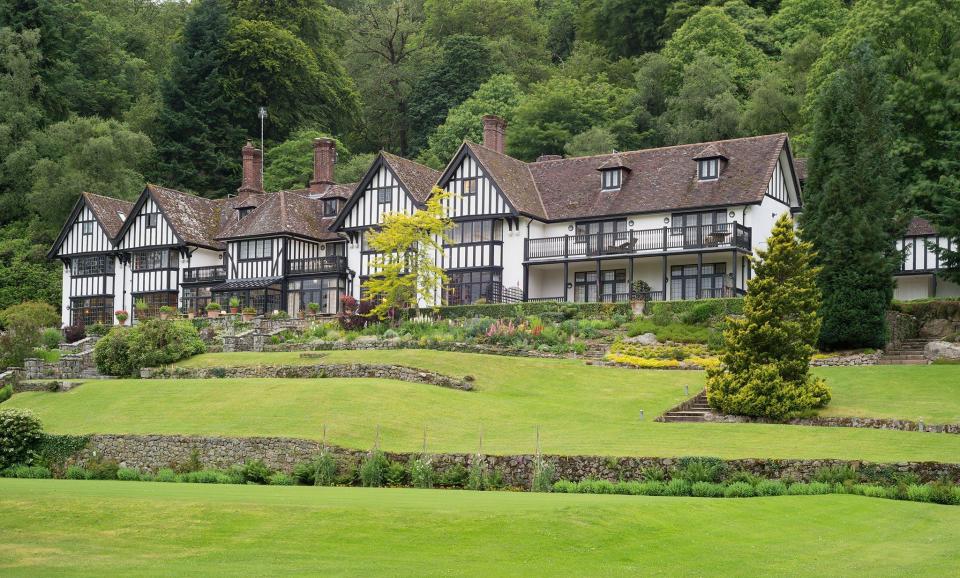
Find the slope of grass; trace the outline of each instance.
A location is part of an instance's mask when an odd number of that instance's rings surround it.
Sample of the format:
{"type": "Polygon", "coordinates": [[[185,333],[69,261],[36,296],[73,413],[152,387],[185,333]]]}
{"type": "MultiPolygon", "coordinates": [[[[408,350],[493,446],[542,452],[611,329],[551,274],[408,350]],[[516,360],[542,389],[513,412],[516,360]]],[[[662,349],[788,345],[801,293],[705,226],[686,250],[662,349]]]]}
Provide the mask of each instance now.
{"type": "Polygon", "coordinates": [[[671,575],[810,575],[952,575],[960,561],[955,545],[960,538],[960,508],[846,496],[806,496],[761,498],[746,500],[343,488],[228,486],[46,480],[0,480],[0,575],[67,574],[81,576],[126,575],[388,575],[392,576],[671,575]]]}
{"type": "MultiPolygon", "coordinates": [[[[960,461],[960,436],[845,428],[822,428],[751,424],[660,424],[652,419],[684,398],[684,384],[693,392],[702,387],[702,372],[648,371],[589,366],[575,360],[544,360],[416,350],[333,352],[324,362],[359,360],[408,364],[451,374],[476,376],[477,391],[464,392],[420,384],[374,379],[248,379],[91,381],[68,393],[20,393],[5,404],[34,409],[50,431],[60,433],[151,433],[320,438],[326,424],[330,443],[364,449],[372,444],[379,424],[385,450],[412,451],[421,449],[425,427],[432,451],[476,451],[482,428],[484,452],[497,454],[534,452],[536,427],[540,426],[542,449],[547,453],[623,455],[818,458],[830,457],[879,461],[927,460],[960,461]]],[[[299,361],[297,354],[227,354],[196,357],[191,364],[223,365],[227,359],[255,363],[283,363],[299,361]]],[[[938,368],[960,373],[956,368],[938,368]]]]}

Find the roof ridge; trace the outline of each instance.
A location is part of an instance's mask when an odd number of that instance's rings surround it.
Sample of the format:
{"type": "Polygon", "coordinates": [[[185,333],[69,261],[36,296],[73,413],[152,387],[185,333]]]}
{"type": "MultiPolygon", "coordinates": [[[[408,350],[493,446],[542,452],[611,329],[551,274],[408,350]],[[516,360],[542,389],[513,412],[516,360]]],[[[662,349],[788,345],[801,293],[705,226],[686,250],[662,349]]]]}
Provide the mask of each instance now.
{"type": "Polygon", "coordinates": [[[691,147],[699,145],[704,146],[740,141],[774,137],[780,137],[787,136],[787,132],[782,132],[744,137],[739,137],[728,139],[681,144],[632,150],[628,151],[617,151],[609,153],[571,157],[566,157],[559,159],[554,159],[539,161],[531,161],[526,164],[541,164],[562,162],[564,161],[595,158],[611,156],[615,154],[622,155],[637,154],[635,153],[669,150],[684,147],[691,147]]]}

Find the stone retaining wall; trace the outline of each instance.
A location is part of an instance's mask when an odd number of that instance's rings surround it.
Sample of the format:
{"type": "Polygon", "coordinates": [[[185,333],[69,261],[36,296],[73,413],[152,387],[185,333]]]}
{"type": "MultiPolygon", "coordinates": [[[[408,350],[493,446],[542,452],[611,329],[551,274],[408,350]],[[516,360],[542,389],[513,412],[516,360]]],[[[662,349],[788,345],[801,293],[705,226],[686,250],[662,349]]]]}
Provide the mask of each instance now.
{"type": "Polygon", "coordinates": [[[889,336],[887,347],[895,349],[904,340],[918,337],[920,325],[918,320],[915,316],[898,311],[888,310],[885,314],[886,323],[888,328],[889,336]]]}
{"type": "Polygon", "coordinates": [[[146,368],[141,370],[141,377],[146,379],[157,378],[201,379],[220,378],[378,378],[420,383],[467,391],[473,390],[472,377],[456,378],[433,372],[397,365],[363,364],[329,364],[280,366],[274,365],[224,367],[198,367],[146,368]]]}
{"type": "Polygon", "coordinates": [[[552,358],[581,357],[574,354],[564,355],[549,352],[533,351],[515,348],[505,348],[491,345],[451,342],[422,344],[414,340],[404,340],[397,338],[387,339],[365,340],[361,337],[352,342],[342,341],[315,341],[304,343],[263,344],[263,351],[270,352],[354,350],[423,349],[520,357],[552,358]]]}
{"type": "MultiPolygon", "coordinates": [[[[147,435],[92,435],[87,447],[70,461],[83,465],[94,459],[117,461],[121,466],[154,472],[159,469],[189,463],[194,452],[204,468],[227,468],[250,459],[262,459],[270,468],[290,473],[297,463],[307,460],[321,451],[321,445],[318,441],[286,438],[236,438],[147,435]]],[[[731,468],[748,471],[763,478],[811,481],[819,469],[826,466],[849,466],[859,471],[914,472],[925,482],[947,477],[954,481],[960,481],[960,465],[934,462],[906,462],[882,464],[848,460],[737,459],[726,462],[731,468]]],[[[555,467],[555,478],[576,481],[586,479],[629,480],[640,479],[644,468],[658,466],[668,470],[677,463],[677,458],[641,457],[565,456],[545,455],[544,459],[555,467]]],[[[534,455],[507,455],[503,456],[483,456],[489,469],[499,471],[508,485],[528,488],[534,471],[534,455]]],[[[443,471],[457,463],[468,468],[475,456],[468,454],[434,454],[433,459],[435,470],[443,471]]],[[[366,452],[333,447],[327,447],[340,461],[357,463],[366,452]]],[[[408,453],[387,453],[389,459],[406,462],[417,454],[408,453]]]]}
{"type": "Polygon", "coordinates": [[[810,366],[854,366],[877,365],[882,356],[882,351],[877,351],[873,353],[861,353],[846,355],[839,355],[831,357],[819,358],[812,358],[810,362],[810,366]]]}
{"type": "Polygon", "coordinates": [[[823,427],[847,427],[922,432],[937,433],[960,434],[960,424],[928,424],[907,420],[876,418],[848,417],[821,417],[792,419],[785,422],[779,422],[761,418],[707,413],[704,417],[704,421],[723,423],[772,423],[792,425],[823,427]]]}

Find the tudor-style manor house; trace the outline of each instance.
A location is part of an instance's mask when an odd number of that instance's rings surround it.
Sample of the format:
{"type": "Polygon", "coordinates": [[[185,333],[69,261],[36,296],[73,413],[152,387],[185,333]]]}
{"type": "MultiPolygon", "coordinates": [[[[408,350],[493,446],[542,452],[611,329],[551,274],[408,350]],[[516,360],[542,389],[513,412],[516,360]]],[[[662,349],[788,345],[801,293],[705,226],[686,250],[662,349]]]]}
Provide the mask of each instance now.
{"type": "MultiPolygon", "coordinates": [[[[449,283],[438,292],[438,302],[454,304],[525,301],[623,301],[640,291],[646,300],[676,300],[742,295],[751,276],[750,257],[765,246],[774,222],[781,214],[801,212],[805,162],[793,158],[787,134],[779,134],[575,158],[546,155],[529,164],[504,154],[508,128],[502,118],[486,116],[482,144],[465,141],[442,172],[381,151],[359,183],[337,184],[334,179],[335,145],[331,139],[314,140],[314,174],[306,189],[265,192],[262,186],[262,153],[248,144],[242,150],[243,180],[234,197],[212,200],[149,184],[134,204],[84,192],[49,254],[63,262],[63,324],[113,323],[115,309],[130,310],[134,320],[167,305],[189,314],[202,314],[211,301],[226,305],[234,297],[261,315],[281,311],[300,317],[314,303],[325,314],[337,313],[343,294],[363,298],[363,281],[376,274],[369,238],[389,212],[413,213],[424,206],[435,186],[453,193],[445,208],[455,224],[437,260],[447,272],[449,283]],[[137,312],[135,302],[148,304],[137,312]]],[[[904,250],[904,267],[898,278],[898,299],[960,294],[960,286],[935,280],[939,265],[928,246],[950,243],[917,218],[898,247],[904,250]]]]}

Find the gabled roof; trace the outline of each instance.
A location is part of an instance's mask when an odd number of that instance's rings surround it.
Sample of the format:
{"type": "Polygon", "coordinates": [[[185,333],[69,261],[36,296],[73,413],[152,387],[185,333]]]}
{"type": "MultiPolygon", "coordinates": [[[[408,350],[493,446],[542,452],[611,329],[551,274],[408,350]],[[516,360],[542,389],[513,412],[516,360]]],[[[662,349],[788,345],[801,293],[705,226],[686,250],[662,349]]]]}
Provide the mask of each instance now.
{"type": "Polygon", "coordinates": [[[913,217],[908,226],[905,236],[929,236],[938,234],[934,227],[927,219],[920,217],[913,217]]]}
{"type": "Polygon", "coordinates": [[[415,204],[421,206],[425,203],[440,175],[438,171],[410,160],[392,154],[382,150],[373,161],[362,179],[354,188],[347,201],[331,224],[331,230],[341,227],[348,213],[359,201],[368,185],[382,166],[386,166],[396,177],[404,191],[411,197],[415,204]]]}
{"type": "Polygon", "coordinates": [[[81,197],[92,212],[110,239],[115,240],[122,226],[125,219],[130,213],[133,206],[132,202],[116,199],[87,192],[82,192],[81,197]]]}
{"type": "Polygon", "coordinates": [[[714,142],[710,143],[695,156],[694,155],[693,160],[702,160],[718,158],[728,158],[724,153],[721,146],[718,143],[714,142]]]}
{"type": "Polygon", "coordinates": [[[48,258],[53,258],[65,240],[78,216],[84,206],[88,207],[112,244],[116,244],[119,233],[123,226],[123,219],[130,214],[134,204],[130,202],[94,194],[87,192],[82,192],[52,247],[47,254],[48,258]]]}
{"type": "Polygon", "coordinates": [[[312,199],[299,191],[280,191],[269,195],[260,205],[241,220],[227,224],[216,238],[220,240],[277,235],[292,235],[320,241],[340,240],[340,236],[328,230],[334,218],[323,218],[321,199],[312,199]]]}
{"type": "Polygon", "coordinates": [[[180,239],[186,244],[217,249],[226,248],[217,239],[221,221],[220,217],[223,201],[209,199],[148,183],[146,189],[157,204],[168,223],[180,239]]]}
{"type": "MultiPolygon", "coordinates": [[[[683,210],[730,205],[755,204],[762,201],[782,150],[788,146],[788,136],[783,133],[770,135],[591,156],[549,160],[527,163],[467,141],[463,146],[472,153],[518,212],[544,221],[559,221],[628,214],[683,210]],[[710,157],[721,156],[728,160],[718,180],[698,181],[695,160],[706,154],[710,157]],[[600,179],[596,171],[613,165],[631,171],[616,192],[601,192],[600,179]]],[[[444,177],[454,169],[451,162],[444,177]]]]}

